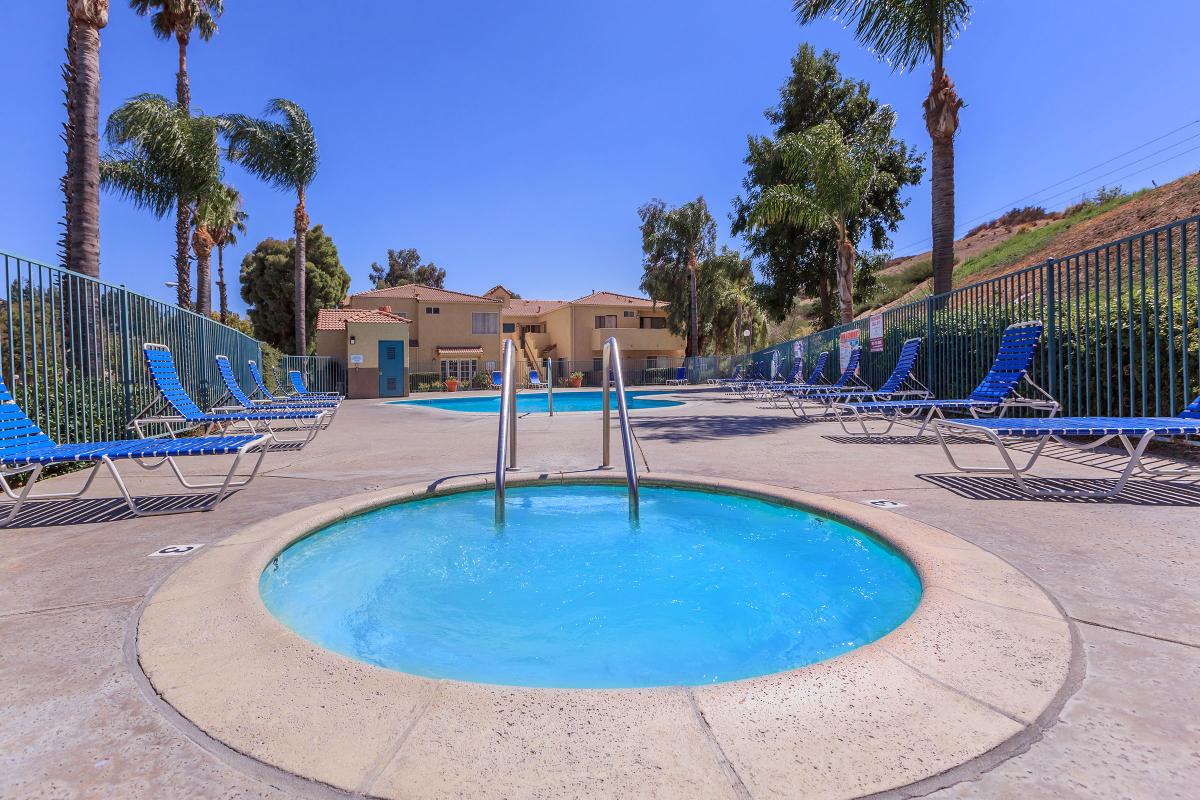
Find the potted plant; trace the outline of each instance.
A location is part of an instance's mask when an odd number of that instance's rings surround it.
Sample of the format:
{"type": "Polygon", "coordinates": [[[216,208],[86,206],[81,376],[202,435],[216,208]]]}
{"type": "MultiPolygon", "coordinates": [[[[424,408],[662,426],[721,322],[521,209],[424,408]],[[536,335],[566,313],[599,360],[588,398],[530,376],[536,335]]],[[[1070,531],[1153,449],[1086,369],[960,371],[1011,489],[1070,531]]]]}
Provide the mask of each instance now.
{"type": "Polygon", "coordinates": [[[455,378],[448,378],[445,383],[446,391],[451,392],[456,392],[458,387],[459,381],[455,378]]]}
{"type": "Polygon", "coordinates": [[[570,386],[573,388],[577,388],[581,387],[584,374],[580,371],[574,371],[570,373],[570,386]]]}

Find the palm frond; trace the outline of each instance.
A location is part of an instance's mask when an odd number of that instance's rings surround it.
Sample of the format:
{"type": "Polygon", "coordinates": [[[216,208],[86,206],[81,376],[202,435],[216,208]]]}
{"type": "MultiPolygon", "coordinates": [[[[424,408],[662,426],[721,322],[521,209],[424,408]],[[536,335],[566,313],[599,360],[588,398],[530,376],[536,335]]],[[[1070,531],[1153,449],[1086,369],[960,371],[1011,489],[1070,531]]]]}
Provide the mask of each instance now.
{"type": "Polygon", "coordinates": [[[855,39],[897,70],[910,70],[926,60],[939,60],[942,53],[967,25],[971,11],[971,0],[794,0],[793,7],[800,24],[808,24],[821,17],[830,16],[854,30],[855,39]]]}
{"type": "Polygon", "coordinates": [[[100,161],[100,180],[103,187],[133,202],[136,206],[148,210],[157,218],[161,219],[174,208],[177,195],[175,186],[160,173],[150,161],[129,152],[122,152],[118,154],[103,157],[100,161]]]}
{"type": "Polygon", "coordinates": [[[283,116],[283,123],[236,113],[222,117],[227,143],[227,154],[230,159],[239,163],[251,173],[280,189],[302,190],[309,186],[315,177],[319,164],[319,157],[315,134],[307,114],[294,102],[283,99],[274,99],[267,105],[266,114],[283,116]]]}

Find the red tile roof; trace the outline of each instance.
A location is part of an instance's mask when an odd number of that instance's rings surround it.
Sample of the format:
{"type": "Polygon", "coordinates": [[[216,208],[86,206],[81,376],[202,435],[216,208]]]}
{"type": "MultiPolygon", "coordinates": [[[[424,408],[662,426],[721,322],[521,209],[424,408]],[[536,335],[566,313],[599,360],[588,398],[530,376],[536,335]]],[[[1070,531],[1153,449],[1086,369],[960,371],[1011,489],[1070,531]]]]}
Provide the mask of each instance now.
{"type": "Polygon", "coordinates": [[[653,300],[644,297],[624,295],[605,291],[598,291],[570,302],[574,305],[625,305],[648,308],[653,307],[665,308],[667,304],[660,302],[655,304],[653,300]]]}
{"type": "Polygon", "coordinates": [[[505,302],[503,313],[510,316],[535,316],[552,311],[567,305],[569,301],[553,300],[539,300],[511,299],[505,302]]]}
{"type": "Polygon", "coordinates": [[[483,352],[483,346],[438,346],[437,349],[439,356],[444,355],[481,355],[483,352]]]}
{"type": "Polygon", "coordinates": [[[317,330],[345,330],[347,322],[364,323],[411,324],[411,320],[402,315],[398,315],[382,309],[372,309],[328,308],[318,310],[317,330]]]}
{"type": "Polygon", "coordinates": [[[357,293],[354,297],[417,299],[424,302],[473,302],[500,303],[501,301],[491,298],[448,290],[419,284],[408,284],[398,287],[389,287],[357,293]]]}

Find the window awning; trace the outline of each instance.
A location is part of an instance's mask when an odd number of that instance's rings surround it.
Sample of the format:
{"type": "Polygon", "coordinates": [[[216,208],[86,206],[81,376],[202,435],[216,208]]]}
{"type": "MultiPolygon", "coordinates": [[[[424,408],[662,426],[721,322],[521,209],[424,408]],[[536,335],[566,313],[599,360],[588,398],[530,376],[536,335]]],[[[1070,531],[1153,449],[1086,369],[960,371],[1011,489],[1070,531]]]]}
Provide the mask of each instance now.
{"type": "Polygon", "coordinates": [[[437,349],[439,356],[481,356],[483,353],[483,346],[465,346],[461,347],[447,346],[439,346],[437,349]]]}

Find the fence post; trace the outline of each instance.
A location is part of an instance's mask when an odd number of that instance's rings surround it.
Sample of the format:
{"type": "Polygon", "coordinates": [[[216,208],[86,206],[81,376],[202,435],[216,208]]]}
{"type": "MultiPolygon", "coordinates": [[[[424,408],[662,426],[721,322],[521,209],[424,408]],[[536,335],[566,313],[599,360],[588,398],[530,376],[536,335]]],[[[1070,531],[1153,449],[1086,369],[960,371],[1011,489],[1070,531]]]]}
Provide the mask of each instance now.
{"type": "Polygon", "coordinates": [[[1053,258],[1048,258],[1045,265],[1043,276],[1043,295],[1045,306],[1045,324],[1046,346],[1045,350],[1047,359],[1046,389],[1052,397],[1058,398],[1056,299],[1054,279],[1054,268],[1055,262],[1053,258]]]}
{"type": "Polygon", "coordinates": [[[923,349],[925,354],[926,378],[926,387],[937,396],[938,392],[934,387],[935,383],[935,363],[936,359],[935,348],[935,328],[934,323],[935,295],[931,294],[926,298],[926,345],[923,349]]]}
{"type": "Polygon", "coordinates": [[[123,283],[119,288],[120,296],[120,313],[119,317],[121,348],[121,378],[123,389],[124,421],[127,426],[134,414],[133,405],[133,391],[132,384],[133,380],[130,321],[129,292],[123,283]]]}

